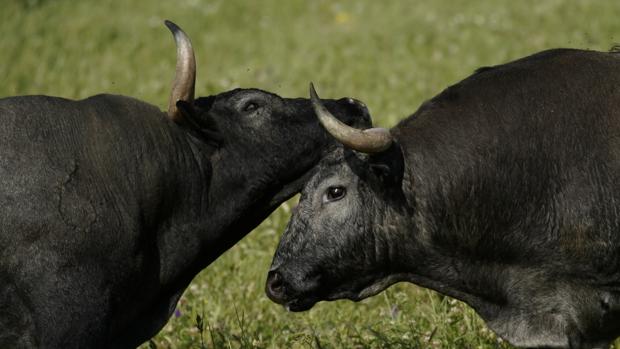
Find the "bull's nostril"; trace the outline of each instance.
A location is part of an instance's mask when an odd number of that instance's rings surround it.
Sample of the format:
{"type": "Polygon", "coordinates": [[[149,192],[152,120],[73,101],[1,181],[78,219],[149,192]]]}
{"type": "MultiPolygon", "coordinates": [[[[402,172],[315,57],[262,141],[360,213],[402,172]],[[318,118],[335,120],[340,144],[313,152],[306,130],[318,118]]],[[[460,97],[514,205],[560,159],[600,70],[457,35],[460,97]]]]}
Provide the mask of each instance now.
{"type": "Polygon", "coordinates": [[[282,288],[282,282],[281,277],[279,273],[276,273],[273,278],[271,284],[271,288],[274,290],[278,290],[282,288]]]}
{"type": "Polygon", "coordinates": [[[284,290],[284,284],[283,279],[280,273],[276,271],[271,271],[268,273],[267,286],[267,290],[268,296],[273,299],[279,299],[283,296],[284,290]]]}
{"type": "Polygon", "coordinates": [[[274,272],[271,279],[270,280],[270,288],[271,290],[276,292],[277,293],[282,290],[283,283],[282,280],[280,273],[274,272]]]}

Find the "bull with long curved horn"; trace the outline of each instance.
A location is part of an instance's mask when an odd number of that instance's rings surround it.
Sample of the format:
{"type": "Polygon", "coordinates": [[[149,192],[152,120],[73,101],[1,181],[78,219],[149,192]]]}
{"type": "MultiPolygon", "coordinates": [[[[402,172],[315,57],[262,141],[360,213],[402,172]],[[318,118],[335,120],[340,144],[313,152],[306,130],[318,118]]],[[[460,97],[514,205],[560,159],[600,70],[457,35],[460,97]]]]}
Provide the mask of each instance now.
{"type": "MultiPolygon", "coordinates": [[[[126,96],[101,94],[77,101],[48,96],[21,96],[0,99],[0,141],[0,348],[135,348],[160,330],[174,311],[176,302],[195,275],[247,234],[283,202],[299,191],[317,163],[337,144],[320,126],[308,98],[286,98],[258,89],[237,89],[194,99],[196,64],[190,39],[177,25],[165,21],[177,43],[177,65],[167,113],[148,103],[126,96]]],[[[323,101],[329,110],[349,125],[368,126],[370,118],[363,104],[344,98],[323,101]]]]}

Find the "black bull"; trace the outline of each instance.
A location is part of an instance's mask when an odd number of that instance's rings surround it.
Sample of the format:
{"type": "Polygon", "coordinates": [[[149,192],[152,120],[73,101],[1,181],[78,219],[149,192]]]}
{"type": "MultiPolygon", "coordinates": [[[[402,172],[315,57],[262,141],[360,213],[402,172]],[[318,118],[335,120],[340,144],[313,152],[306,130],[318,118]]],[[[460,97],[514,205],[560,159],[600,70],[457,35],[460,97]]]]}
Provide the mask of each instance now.
{"type": "MultiPolygon", "coordinates": [[[[124,348],[135,347],[152,336],[166,323],[183,291],[196,274],[249,232],[281,203],[301,189],[303,179],[334,142],[320,126],[307,99],[285,99],[273,94],[253,89],[235,90],[193,101],[193,54],[188,40],[173,24],[169,23],[179,46],[179,63],[168,115],[152,105],[124,96],[100,95],[78,101],[42,96],[31,96],[0,99],[0,348],[40,347],[51,348],[124,348]]],[[[330,108],[346,122],[360,126],[370,123],[365,106],[347,98],[327,101],[330,108]]]]}
{"type": "Polygon", "coordinates": [[[606,348],[620,333],[620,54],[560,49],[545,51],[504,65],[484,68],[423,104],[414,114],[388,131],[380,129],[362,133],[332,122],[316,102],[316,109],[332,135],[355,150],[341,149],[327,157],[302,192],[301,199],[277,249],[267,283],[267,294],[274,300],[296,311],[308,309],[318,301],[345,298],[357,300],[376,294],[395,282],[409,281],[463,300],[476,310],[492,330],[513,344],[521,347],[606,348]],[[388,136],[382,140],[369,134],[388,136]]]}

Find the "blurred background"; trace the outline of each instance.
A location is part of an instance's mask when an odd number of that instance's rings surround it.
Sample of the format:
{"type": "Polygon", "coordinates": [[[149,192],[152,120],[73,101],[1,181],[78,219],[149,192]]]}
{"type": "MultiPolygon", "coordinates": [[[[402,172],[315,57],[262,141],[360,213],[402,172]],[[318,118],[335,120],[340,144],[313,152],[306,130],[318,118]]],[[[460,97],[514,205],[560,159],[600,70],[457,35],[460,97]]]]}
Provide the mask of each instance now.
{"type": "MultiPolygon", "coordinates": [[[[587,0],[499,1],[466,0],[403,1],[199,0],[151,1],[97,0],[0,0],[0,97],[29,94],[45,94],[77,99],[104,92],[129,95],[165,109],[175,65],[175,45],[162,20],[169,19],[180,25],[192,39],[198,63],[196,96],[205,96],[238,87],[257,87],[287,97],[307,97],[308,82],[314,81],[322,98],[354,97],[366,102],[377,125],[388,127],[414,112],[423,101],[471,74],[478,67],[504,63],[548,48],[567,47],[606,51],[620,41],[620,2],[587,0]]],[[[197,276],[183,296],[167,326],[142,348],[510,348],[493,335],[467,305],[410,284],[399,284],[372,298],[359,303],[344,301],[320,303],[307,313],[289,313],[267,299],[263,292],[266,271],[295,199],[284,205],[250,235],[197,276]]]]}

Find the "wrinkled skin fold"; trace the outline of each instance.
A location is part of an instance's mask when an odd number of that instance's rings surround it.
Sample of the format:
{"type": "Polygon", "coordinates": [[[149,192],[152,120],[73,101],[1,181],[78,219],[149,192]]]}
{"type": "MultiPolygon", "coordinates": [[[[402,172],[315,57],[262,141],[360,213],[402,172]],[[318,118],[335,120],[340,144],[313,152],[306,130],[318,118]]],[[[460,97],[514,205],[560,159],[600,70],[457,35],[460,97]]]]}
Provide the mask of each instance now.
{"type": "Polygon", "coordinates": [[[398,281],[412,282],[464,301],[474,308],[492,330],[515,346],[527,348],[608,348],[612,340],[620,335],[620,136],[620,54],[556,48],[502,65],[482,68],[468,78],[444,90],[390,130],[394,143],[384,152],[367,154],[345,147],[335,150],[320,163],[319,168],[303,189],[301,199],[277,248],[266,286],[268,297],[294,311],[310,309],[317,301],[347,298],[355,301],[374,295],[398,281]]]}

